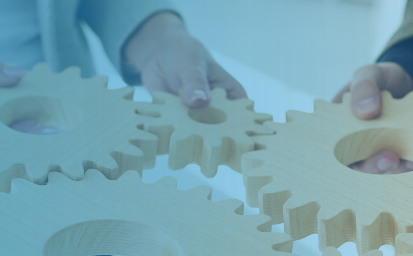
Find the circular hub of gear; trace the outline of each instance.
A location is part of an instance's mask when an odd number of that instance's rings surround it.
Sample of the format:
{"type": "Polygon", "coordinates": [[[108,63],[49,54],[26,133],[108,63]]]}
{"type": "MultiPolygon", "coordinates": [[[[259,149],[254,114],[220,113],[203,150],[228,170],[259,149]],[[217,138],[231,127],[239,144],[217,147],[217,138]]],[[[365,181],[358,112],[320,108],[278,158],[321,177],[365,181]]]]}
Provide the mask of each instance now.
{"type": "Polygon", "coordinates": [[[212,98],[208,107],[197,109],[188,109],[179,97],[163,92],[153,92],[153,103],[138,102],[138,114],[156,117],[145,122],[144,129],[159,136],[158,154],[164,154],[169,153],[169,168],[174,169],[180,169],[191,163],[195,163],[201,166],[202,173],[208,177],[212,177],[216,174],[218,165],[226,165],[237,171],[241,172],[240,160],[243,153],[254,150],[254,143],[250,136],[261,134],[273,134],[272,130],[262,125],[263,121],[272,120],[270,115],[253,112],[253,101],[246,99],[226,100],[226,91],[221,88],[215,88],[212,92],[212,98]]]}
{"type": "Polygon", "coordinates": [[[368,174],[352,170],[346,165],[368,158],[380,150],[387,149],[395,151],[403,159],[413,160],[413,148],[412,123],[413,93],[400,100],[394,100],[388,92],[383,92],[383,111],[379,118],[368,121],[358,120],[351,112],[349,95],[345,95],[342,104],[334,104],[316,100],[314,114],[292,111],[287,113],[287,122],[282,124],[266,121],[265,126],[272,128],[276,134],[271,136],[257,136],[253,139],[262,150],[250,152],[243,155],[242,164],[245,184],[247,188],[247,198],[249,205],[260,208],[261,212],[272,217],[274,223],[285,222],[285,230],[295,239],[300,239],[314,233],[319,233],[320,247],[330,246],[337,247],[348,241],[355,241],[360,254],[378,248],[384,244],[393,244],[397,233],[413,233],[413,172],[391,175],[368,174]]]}
{"type": "Polygon", "coordinates": [[[154,135],[137,128],[149,117],[137,117],[135,113],[136,106],[134,102],[126,99],[125,95],[132,93],[132,88],[111,91],[106,88],[107,78],[103,77],[95,77],[88,79],[80,79],[80,69],[72,67],[59,74],[52,73],[45,64],[39,64],[34,67],[33,71],[29,72],[16,87],[0,89],[0,191],[6,192],[10,190],[10,180],[18,177],[27,179],[39,184],[45,183],[48,171],[56,170],[61,172],[73,179],[78,180],[82,178],[85,170],[92,168],[101,170],[108,178],[114,179],[127,170],[134,170],[141,172],[142,168],[148,168],[154,165],[157,143],[157,139],[154,135]],[[14,121],[27,118],[36,119],[41,122],[50,122],[64,128],[67,132],[51,135],[34,135],[19,132],[8,127],[14,121]]]}
{"type": "Polygon", "coordinates": [[[186,256],[196,255],[227,256],[253,256],[258,255],[291,256],[292,240],[287,234],[271,233],[271,219],[264,215],[243,215],[243,202],[233,199],[215,202],[210,201],[211,191],[210,187],[202,186],[186,191],[176,190],[176,179],[168,177],[153,184],[142,184],[138,172],[128,171],[117,180],[108,180],[98,170],[88,170],[81,181],[74,181],[57,172],[50,173],[48,185],[40,186],[23,179],[13,179],[11,194],[0,193],[0,218],[2,225],[0,225],[0,255],[66,256],[73,255],[138,255],[156,256],[161,255],[186,256]]]}

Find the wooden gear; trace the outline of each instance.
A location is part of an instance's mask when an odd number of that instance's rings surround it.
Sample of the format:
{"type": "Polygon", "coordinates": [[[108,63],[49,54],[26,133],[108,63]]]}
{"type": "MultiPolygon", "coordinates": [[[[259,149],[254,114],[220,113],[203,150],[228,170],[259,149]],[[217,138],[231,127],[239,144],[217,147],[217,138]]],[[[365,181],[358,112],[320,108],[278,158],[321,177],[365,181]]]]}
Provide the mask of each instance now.
{"type": "Polygon", "coordinates": [[[151,117],[136,116],[135,111],[136,105],[132,100],[128,100],[124,97],[132,92],[133,88],[109,91],[106,87],[108,78],[102,77],[95,77],[88,79],[80,79],[80,68],[72,67],[59,74],[52,73],[46,64],[39,64],[21,80],[17,87],[1,89],[0,98],[0,191],[6,192],[10,191],[10,181],[14,178],[25,178],[39,184],[45,184],[48,171],[57,170],[76,180],[82,179],[85,170],[92,168],[101,170],[109,179],[116,179],[127,170],[135,170],[141,172],[143,168],[152,168],[155,162],[157,139],[154,135],[138,129],[140,124],[151,117]],[[67,132],[51,135],[35,135],[22,133],[6,127],[20,118],[32,118],[65,128],[67,132]]]}
{"type": "Polygon", "coordinates": [[[144,124],[144,129],[158,136],[159,140],[158,153],[163,154],[169,153],[169,168],[176,170],[182,168],[191,163],[196,163],[201,166],[202,173],[207,177],[212,177],[216,174],[218,165],[223,164],[228,166],[237,171],[241,171],[240,160],[243,153],[254,150],[254,142],[249,135],[266,134],[273,134],[272,130],[261,125],[265,120],[273,120],[270,115],[253,112],[253,101],[246,99],[226,100],[226,91],[221,88],[215,88],[212,92],[212,98],[209,106],[201,109],[188,109],[179,97],[163,92],[153,92],[153,103],[140,102],[137,107],[139,115],[148,115],[156,118],[147,120],[144,124]]]}
{"type": "Polygon", "coordinates": [[[0,255],[67,256],[111,255],[118,254],[125,256],[139,255],[152,256],[178,256],[203,255],[224,256],[235,255],[252,256],[259,255],[292,256],[292,254],[282,251],[292,251],[292,241],[288,235],[261,231],[271,231],[271,219],[264,215],[255,215],[243,216],[243,202],[233,199],[216,202],[210,202],[211,189],[205,186],[198,187],[187,191],[176,190],[176,182],[174,178],[167,177],[153,184],[142,184],[138,172],[128,171],[117,180],[108,180],[98,170],[88,170],[81,181],[74,181],[57,172],[49,173],[48,185],[37,185],[24,179],[13,179],[10,194],[0,192],[0,219],[2,223],[0,230],[0,255]]]}
{"type": "MultiPolygon", "coordinates": [[[[336,248],[332,247],[325,247],[322,251],[322,256],[342,256],[342,255],[336,248]]],[[[383,256],[383,254],[381,251],[377,250],[373,250],[363,254],[362,256],[383,256]]],[[[394,256],[413,256],[413,254],[406,254],[402,253],[404,254],[397,254],[394,256]]]]}
{"type": "Polygon", "coordinates": [[[384,149],[394,150],[402,159],[413,159],[413,144],[411,111],[405,111],[413,108],[413,92],[400,100],[393,99],[387,91],[383,92],[383,110],[379,118],[367,121],[357,119],[351,111],[349,94],[345,95],[342,104],[334,104],[316,100],[314,114],[291,111],[287,112],[287,122],[283,124],[268,122],[264,123],[277,133],[273,136],[254,136],[257,147],[263,149],[244,154],[242,161],[244,180],[247,190],[248,205],[260,207],[260,212],[271,216],[274,224],[284,222],[286,232],[296,240],[314,233],[319,233],[320,248],[327,246],[337,247],[348,241],[355,241],[360,254],[379,248],[382,244],[394,244],[396,234],[413,231],[413,172],[394,175],[379,175],[357,172],[345,166],[367,158],[384,149]]]}

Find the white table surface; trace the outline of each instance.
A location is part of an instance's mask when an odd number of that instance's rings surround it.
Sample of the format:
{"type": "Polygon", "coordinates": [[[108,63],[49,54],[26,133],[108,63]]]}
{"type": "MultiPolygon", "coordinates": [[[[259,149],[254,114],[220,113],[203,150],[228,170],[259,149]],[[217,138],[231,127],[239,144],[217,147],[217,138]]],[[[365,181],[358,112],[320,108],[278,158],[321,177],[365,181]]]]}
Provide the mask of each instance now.
{"type": "MultiPolygon", "coordinates": [[[[285,112],[290,109],[308,112],[313,112],[313,102],[316,97],[286,85],[280,81],[278,81],[269,76],[231,59],[216,52],[212,52],[216,60],[244,86],[250,98],[255,101],[255,111],[272,114],[275,122],[285,122],[285,112]]],[[[187,190],[200,185],[206,185],[212,187],[212,200],[215,201],[233,198],[243,201],[245,205],[245,214],[256,214],[259,212],[257,208],[251,208],[246,204],[245,189],[243,182],[242,175],[232,170],[226,166],[219,166],[218,173],[214,178],[206,178],[201,174],[199,166],[192,164],[180,170],[174,171],[168,169],[168,155],[157,156],[155,168],[143,171],[143,182],[148,183],[152,183],[166,176],[171,176],[176,178],[178,183],[178,189],[183,190],[187,190]]],[[[293,253],[303,256],[316,256],[321,255],[318,249],[318,235],[315,234],[294,242],[293,253]]],[[[98,59],[98,72],[104,74],[109,74],[109,88],[114,89],[125,86],[121,78],[117,75],[112,67],[105,67],[104,61],[98,59]]],[[[356,247],[354,243],[348,242],[341,246],[339,249],[343,256],[352,256],[357,255],[356,247]]],[[[136,87],[134,98],[137,101],[151,101],[151,97],[144,87],[136,87]]],[[[384,256],[394,256],[394,250],[392,246],[381,246],[384,256]]],[[[283,233],[283,224],[273,225],[272,232],[283,233]]]]}

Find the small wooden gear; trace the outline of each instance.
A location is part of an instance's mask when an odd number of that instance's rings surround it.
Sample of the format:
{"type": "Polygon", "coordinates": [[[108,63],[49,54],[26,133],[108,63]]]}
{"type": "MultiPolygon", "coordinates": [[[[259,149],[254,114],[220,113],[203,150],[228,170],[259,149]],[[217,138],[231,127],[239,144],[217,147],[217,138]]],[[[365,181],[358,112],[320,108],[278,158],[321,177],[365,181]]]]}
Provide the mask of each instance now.
{"type": "Polygon", "coordinates": [[[52,73],[46,64],[39,64],[34,67],[33,71],[28,73],[16,87],[1,89],[0,98],[0,191],[6,192],[10,190],[10,180],[16,177],[25,178],[39,184],[45,184],[48,171],[57,170],[76,180],[82,179],[85,170],[92,168],[101,170],[109,178],[114,179],[127,170],[134,170],[141,172],[142,168],[151,168],[155,161],[157,142],[156,136],[137,128],[150,117],[137,117],[135,113],[136,104],[132,101],[125,99],[125,95],[132,93],[132,88],[110,91],[106,88],[107,78],[103,77],[95,77],[88,79],[80,79],[80,68],[72,67],[59,74],[52,73]],[[11,123],[23,118],[32,118],[43,122],[47,122],[65,129],[65,133],[50,135],[35,135],[18,132],[8,127],[11,123]]]}
{"type": "Polygon", "coordinates": [[[134,171],[128,171],[117,180],[108,180],[98,170],[88,170],[82,180],[74,181],[59,172],[50,172],[48,183],[42,186],[23,179],[12,179],[11,194],[0,193],[0,219],[2,224],[0,228],[0,255],[67,256],[106,255],[185,256],[197,255],[226,256],[251,256],[260,255],[291,256],[292,243],[291,238],[286,234],[271,233],[271,219],[264,215],[251,215],[243,216],[243,202],[233,199],[215,202],[210,202],[211,189],[203,186],[186,191],[177,191],[175,179],[168,177],[153,184],[145,184],[141,182],[139,174],[134,171]]]}
{"type": "Polygon", "coordinates": [[[275,131],[274,136],[256,136],[254,139],[260,150],[244,154],[242,161],[244,179],[247,190],[247,198],[249,206],[260,207],[260,212],[271,216],[274,224],[284,222],[286,232],[296,239],[300,239],[314,233],[319,233],[320,248],[328,246],[337,247],[348,241],[355,241],[360,254],[379,248],[382,244],[394,244],[396,234],[413,232],[413,172],[391,175],[368,174],[352,170],[347,165],[367,158],[384,149],[394,150],[402,159],[413,160],[413,136],[411,136],[413,125],[411,111],[413,107],[413,92],[399,100],[393,99],[388,92],[383,91],[383,112],[377,119],[366,121],[357,119],[351,111],[349,94],[345,96],[342,104],[334,104],[316,100],[314,114],[291,111],[287,113],[287,122],[282,124],[270,122],[263,124],[275,131]]]}
{"type": "Polygon", "coordinates": [[[272,130],[260,124],[267,120],[273,120],[270,115],[253,112],[253,101],[247,99],[227,100],[225,89],[215,88],[212,92],[212,98],[209,106],[201,109],[188,109],[179,97],[163,92],[153,92],[153,103],[139,103],[137,108],[140,115],[148,115],[156,118],[148,120],[144,123],[144,129],[158,136],[159,140],[158,153],[163,154],[169,153],[169,167],[176,170],[182,168],[191,163],[196,163],[201,166],[202,173],[209,178],[216,175],[218,165],[226,165],[237,171],[241,171],[240,159],[243,153],[254,150],[254,142],[250,136],[260,134],[273,134],[272,130]]]}

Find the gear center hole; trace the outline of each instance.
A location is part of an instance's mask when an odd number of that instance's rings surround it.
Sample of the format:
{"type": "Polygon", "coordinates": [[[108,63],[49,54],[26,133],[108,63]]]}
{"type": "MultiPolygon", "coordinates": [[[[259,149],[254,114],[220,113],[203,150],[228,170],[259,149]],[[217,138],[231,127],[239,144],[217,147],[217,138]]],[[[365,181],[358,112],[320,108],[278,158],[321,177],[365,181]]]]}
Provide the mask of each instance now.
{"type": "Polygon", "coordinates": [[[38,135],[49,135],[62,133],[71,129],[81,122],[81,115],[77,108],[68,103],[59,100],[41,96],[34,97],[32,96],[25,97],[13,99],[7,102],[0,107],[0,121],[5,125],[11,129],[24,133],[38,135]]]}
{"type": "Polygon", "coordinates": [[[413,161],[413,137],[411,131],[395,128],[375,128],[360,131],[346,136],[339,141],[335,147],[334,153],[338,161],[344,165],[356,170],[372,174],[396,174],[408,172],[413,169],[407,161],[413,161]],[[386,151],[392,151],[397,154],[400,158],[399,164],[391,167],[387,170],[384,169],[388,163],[379,163],[380,160],[385,158],[389,154],[383,153],[386,151]],[[381,154],[378,158],[374,159],[370,157],[377,155],[375,154],[381,154]],[[380,164],[385,166],[381,168],[378,167],[380,164]]]}
{"type": "Polygon", "coordinates": [[[178,242],[158,228],[129,221],[117,220],[110,220],[95,220],[78,223],[64,228],[53,235],[46,243],[44,247],[44,256],[60,256],[87,255],[106,256],[111,255],[134,256],[158,256],[162,255],[175,256],[183,256],[182,249],[178,242]]]}
{"type": "Polygon", "coordinates": [[[188,111],[188,115],[191,119],[200,123],[209,124],[219,124],[224,122],[227,120],[227,116],[225,112],[219,109],[209,106],[206,107],[198,109],[191,109],[188,111]]]}

